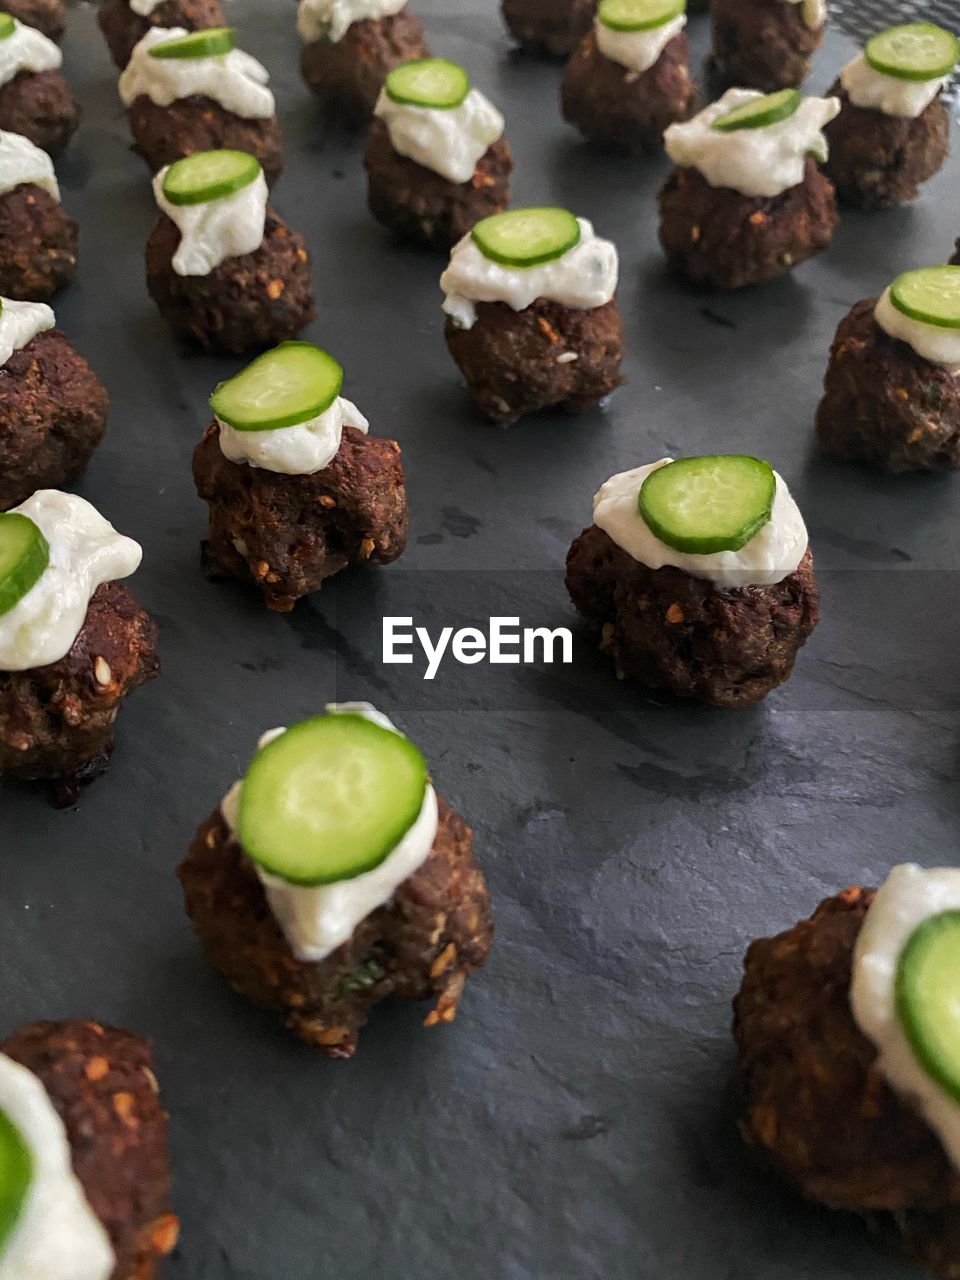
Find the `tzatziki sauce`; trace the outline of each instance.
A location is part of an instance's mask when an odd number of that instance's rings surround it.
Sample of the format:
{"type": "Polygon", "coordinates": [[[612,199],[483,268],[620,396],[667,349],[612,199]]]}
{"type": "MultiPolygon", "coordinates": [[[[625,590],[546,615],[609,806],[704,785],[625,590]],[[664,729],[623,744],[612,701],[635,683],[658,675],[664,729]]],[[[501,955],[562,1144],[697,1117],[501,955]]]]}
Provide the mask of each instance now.
{"type": "Polygon", "coordinates": [[[448,109],[428,108],[393,101],[384,88],[379,95],[374,114],[385,122],[392,146],[397,153],[455,183],[464,184],[473,178],[478,164],[491,145],[502,137],[505,123],[501,112],[478,90],[472,88],[458,107],[448,109]]]}
{"type": "Polygon", "coordinates": [[[597,18],[595,22],[595,35],[598,49],[603,56],[633,72],[642,73],[650,69],[657,63],[667,44],[683,31],[687,21],[686,14],[682,13],[658,27],[636,31],[619,31],[608,26],[597,18]]]}
{"type": "Polygon", "coordinates": [[[45,190],[59,203],[60,193],[52,159],[48,154],[23,135],[3,130],[0,134],[0,194],[13,190],[18,186],[28,184],[37,186],[45,190]]]}
{"type": "Polygon", "coordinates": [[[842,70],[840,80],[852,104],[863,109],[872,110],[891,116],[912,119],[917,119],[938,96],[950,79],[949,75],[927,80],[915,81],[885,74],[871,66],[862,52],[852,59],[842,70]]]}
{"type": "Polygon", "coordinates": [[[905,342],[922,358],[945,369],[954,376],[960,376],[960,329],[941,327],[923,322],[907,315],[894,306],[891,297],[891,290],[889,286],[878,300],[874,312],[874,318],[879,327],[892,338],[905,342]]]}
{"type": "Polygon", "coordinates": [[[20,350],[41,333],[52,329],[56,323],[53,309],[46,304],[2,298],[0,302],[0,367],[5,366],[15,351],[20,350]]]}
{"type": "Polygon", "coordinates": [[[275,99],[268,86],[269,74],[264,66],[249,54],[239,49],[206,57],[160,58],[151,56],[150,51],[153,47],[190,33],[184,28],[164,28],[152,27],[140,40],[119,80],[120,95],[125,107],[143,95],[162,108],[195,95],[206,97],[216,102],[226,111],[245,119],[269,119],[275,115],[275,99]]]}
{"type": "Polygon", "coordinates": [[[64,57],[58,45],[38,30],[14,20],[14,32],[0,42],[0,86],[9,83],[22,71],[34,73],[60,69],[64,57]]]}
{"type": "Polygon", "coordinates": [[[344,425],[368,433],[369,422],[351,401],[339,396],[326,411],[304,422],[287,427],[257,431],[237,430],[218,418],[220,448],[225,457],[234,463],[246,464],[279,474],[298,475],[314,474],[328,466],[339,450],[344,425]]]}
{"type": "Polygon", "coordinates": [[[227,259],[255,252],[263,242],[268,198],[268,188],[262,169],[254,180],[239,190],[221,198],[194,205],[176,205],[167,200],[162,188],[169,165],[158,172],[153,179],[155,197],[160,210],[173,221],[180,231],[181,240],[172,260],[173,270],[181,276],[206,276],[227,259]]]}
{"type": "Polygon", "coordinates": [[[300,0],[298,12],[298,31],[303,41],[308,43],[323,40],[338,44],[353,23],[365,20],[377,21],[383,18],[396,15],[405,7],[407,0],[300,0]]]}

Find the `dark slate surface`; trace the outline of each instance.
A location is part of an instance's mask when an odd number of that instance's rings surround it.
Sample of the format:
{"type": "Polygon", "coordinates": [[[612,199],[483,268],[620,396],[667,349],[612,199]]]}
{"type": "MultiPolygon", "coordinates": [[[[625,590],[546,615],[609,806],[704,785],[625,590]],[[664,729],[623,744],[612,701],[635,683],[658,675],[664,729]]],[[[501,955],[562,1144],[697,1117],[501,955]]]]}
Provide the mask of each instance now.
{"type": "MultiPolygon", "coordinates": [[[[395,249],[366,215],[358,145],[325,138],[297,76],[292,4],[232,0],[244,44],[265,59],[276,80],[290,160],[275,202],[315,250],[319,316],[311,334],[344,359],[348,394],[405,448],[413,521],[410,551],[391,570],[346,575],[289,618],[268,616],[248,593],[201,578],[197,550],[205,519],[188,472],[210,388],[236,365],[179,356],[142,288],[142,246],[153,217],[146,173],[128,150],[111,68],[88,9],[74,11],[65,64],[84,104],[84,128],[61,166],[65,204],[83,223],[80,279],[57,305],[61,324],[104,376],[114,401],[110,432],[81,490],[147,549],[134,590],[161,621],[165,674],[123,713],[114,767],[73,812],[54,813],[35,792],[5,792],[0,810],[2,1030],[39,1017],[90,1015],[154,1036],[171,1123],[183,1243],[168,1272],[176,1280],[423,1280],[638,1280],[831,1280],[905,1275],[867,1242],[857,1223],[803,1205],[752,1169],[738,1143],[729,1094],[729,1007],[747,941],[788,924],[842,884],[878,881],[896,860],[952,861],[958,817],[958,480],[947,477],[886,479],[828,463],[814,452],[810,427],[830,338],[845,309],[906,267],[943,260],[960,228],[956,161],[913,209],[845,219],[832,252],[782,283],[735,297],[709,296],[665,278],[655,241],[654,195],[667,164],[608,159],[582,147],[556,111],[558,69],[513,56],[491,0],[419,0],[434,48],[462,61],[505,110],[517,162],[516,200],[568,202],[621,245],[630,383],[605,411],[494,430],[474,421],[442,343],[437,259],[395,249]],[[469,819],[495,895],[498,935],[489,969],[471,985],[454,1028],[421,1032],[416,1007],[380,1010],[352,1064],[329,1063],[231,995],[204,963],[183,915],[173,871],[195,827],[238,773],[261,729],[311,713],[331,698],[371,697],[427,749],[440,789],[469,819]],[[574,668],[445,668],[433,684],[379,662],[379,617],[406,613],[431,626],[519,611],[526,625],[575,623],[561,584],[568,541],[588,520],[593,489],[612,472],[676,451],[759,451],[787,475],[809,520],[823,583],[824,619],[789,685],[758,709],[737,714],[661,704],[618,684],[579,627],[574,668]]],[[[814,87],[824,89],[853,46],[836,34],[818,61],[814,87]]]]}

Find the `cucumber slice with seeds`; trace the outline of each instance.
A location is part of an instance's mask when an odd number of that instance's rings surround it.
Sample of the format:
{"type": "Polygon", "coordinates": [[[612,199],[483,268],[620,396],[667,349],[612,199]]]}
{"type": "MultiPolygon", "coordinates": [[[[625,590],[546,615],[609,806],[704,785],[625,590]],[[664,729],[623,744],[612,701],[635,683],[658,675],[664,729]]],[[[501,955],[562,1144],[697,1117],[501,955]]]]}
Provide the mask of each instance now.
{"type": "Polygon", "coordinates": [[[605,26],[613,31],[632,32],[654,29],[664,25],[686,11],[686,0],[601,0],[598,11],[598,19],[605,26]]]}
{"type": "Polygon", "coordinates": [[[41,530],[29,517],[17,512],[0,513],[0,615],[7,613],[33,588],[48,566],[50,555],[49,545],[41,530]]]}
{"type": "Polygon", "coordinates": [[[0,40],[8,38],[13,35],[16,29],[16,23],[13,17],[9,13],[3,12],[0,15],[0,40]]]}
{"type": "Polygon", "coordinates": [[[441,58],[432,58],[406,62],[393,69],[386,78],[385,87],[388,97],[397,103],[426,108],[445,110],[454,109],[462,104],[470,91],[469,77],[464,69],[451,61],[441,58]]]}
{"type": "Polygon", "coordinates": [[[523,268],[529,268],[560,258],[579,243],[581,236],[580,224],[575,216],[565,209],[548,207],[513,210],[490,216],[477,223],[472,232],[473,241],[487,258],[502,265],[523,268]]]}
{"type": "Polygon", "coordinates": [[[257,753],[242,784],[238,835],[245,852],[264,870],[296,885],[313,886],[353,879],[383,862],[416,821],[422,807],[428,783],[428,769],[421,752],[406,738],[356,714],[331,714],[310,719],[292,727],[257,753]]]}
{"type": "Polygon", "coordinates": [[[896,1012],[908,1041],[921,1066],[954,1100],[960,1102],[960,911],[952,910],[932,916],[919,925],[909,939],[899,959],[895,987],[896,1012]]]}
{"type": "Polygon", "coordinates": [[[325,351],[307,342],[286,342],[258,357],[239,374],[219,384],[210,399],[210,405],[217,417],[237,430],[250,432],[280,429],[305,422],[325,412],[340,395],[343,381],[343,370],[339,363],[325,351]]]}
{"type": "Polygon", "coordinates": [[[20,1132],[6,1114],[0,1109],[0,1259],[21,1215],[29,1190],[33,1173],[33,1157],[20,1132]]]}
{"type": "Polygon", "coordinates": [[[163,180],[163,194],[171,204],[179,206],[202,204],[231,195],[255,181],[261,172],[261,166],[255,157],[243,151],[224,149],[196,153],[172,163],[163,180]]]}
{"type": "Polygon", "coordinates": [[[789,88],[772,93],[743,104],[717,118],[712,124],[713,129],[726,132],[767,127],[785,120],[795,114],[801,104],[803,95],[797,89],[789,88]]]}
{"type": "Polygon", "coordinates": [[[235,47],[235,29],[231,27],[219,27],[194,32],[162,42],[150,47],[149,52],[151,57],[159,59],[197,59],[222,55],[231,52],[235,47]]]}
{"type": "Polygon", "coordinates": [[[895,308],[908,317],[929,325],[946,329],[960,329],[960,266],[947,265],[916,270],[904,273],[893,282],[890,289],[890,299],[895,308]]]}
{"type": "Polygon", "coordinates": [[[920,22],[896,26],[873,36],[866,44],[864,54],[869,65],[880,73],[904,80],[919,82],[944,77],[952,72],[960,56],[960,41],[950,32],[932,23],[920,22]]]}
{"type": "Polygon", "coordinates": [[[776,491],[776,477],[768,463],[752,457],[740,455],[708,455],[677,460],[651,472],[641,487],[638,500],[640,513],[650,529],[662,542],[678,551],[691,554],[707,554],[738,550],[747,544],[770,519],[776,491]]]}

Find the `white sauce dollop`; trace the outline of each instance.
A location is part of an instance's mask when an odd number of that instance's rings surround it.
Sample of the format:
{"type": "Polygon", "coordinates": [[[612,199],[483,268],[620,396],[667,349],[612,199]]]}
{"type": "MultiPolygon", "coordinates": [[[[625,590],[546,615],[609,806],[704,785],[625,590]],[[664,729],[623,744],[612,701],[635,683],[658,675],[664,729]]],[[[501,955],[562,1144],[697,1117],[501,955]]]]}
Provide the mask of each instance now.
{"type": "Polygon", "coordinates": [[[185,28],[162,28],[152,27],[134,48],[129,64],[119,78],[119,89],[122,100],[127,107],[138,97],[145,96],[157,105],[164,107],[193,95],[200,95],[212,99],[227,111],[245,119],[269,119],[275,115],[275,98],[267,86],[270,75],[263,65],[245,51],[234,49],[225,54],[195,58],[157,58],[150,55],[150,48],[189,33],[185,28]]]}
{"type": "Polygon", "coordinates": [[[81,1184],[73,1170],[71,1150],[66,1129],[40,1079],[21,1064],[0,1053],[0,1107],[19,1132],[33,1159],[33,1176],[22,1211],[5,1248],[0,1253],[0,1280],[109,1280],[117,1262],[106,1230],[91,1208],[81,1184]]]}
{"type": "MultiPolygon", "coordinates": [[[[428,784],[420,814],[411,828],[380,865],[354,878],[331,884],[312,887],[292,885],[254,865],[272,911],[297,959],[309,963],[319,963],[349,939],[360,922],[391,899],[397,888],[425,862],[432,848],[438,828],[438,806],[434,788],[428,784]]],[[[326,706],[328,714],[359,714],[394,733],[400,733],[389,719],[368,703],[348,702],[326,706]]],[[[242,784],[241,780],[228,792],[221,805],[222,816],[231,832],[236,832],[242,784]]],[[[262,748],[286,731],[275,729],[262,736],[258,745],[262,748]]]]}
{"type": "Polygon", "coordinates": [[[589,310],[609,303],[615,295],[618,278],[618,253],[613,243],[595,235],[591,222],[580,217],[581,238],[578,244],[561,258],[530,268],[509,267],[495,262],[485,256],[468,233],[453,249],[449,265],[441,277],[440,286],[446,296],[442,308],[461,328],[470,329],[476,323],[476,302],[503,302],[517,311],[523,311],[538,299],[551,300],[573,309],[589,310]]]}
{"type": "Polygon", "coordinates": [[[895,307],[891,298],[891,290],[889,286],[881,296],[875,308],[874,317],[880,328],[890,336],[909,344],[918,355],[932,363],[942,367],[955,376],[960,376],[960,329],[944,328],[922,322],[906,315],[895,307]]]}
{"type": "Polygon", "coordinates": [[[818,29],[826,23],[828,16],[827,0],[787,0],[788,3],[803,5],[802,14],[804,23],[810,28],[814,30],[818,29]]]}
{"type": "Polygon", "coordinates": [[[821,163],[828,157],[828,145],[822,127],[837,115],[840,109],[839,98],[805,97],[792,117],[766,127],[741,129],[727,132],[712,128],[713,122],[735,108],[764,96],[755,90],[732,88],[689,121],[670,125],[663,136],[669,157],[679,166],[696,168],[712,187],[733,189],[749,197],[773,197],[804,181],[807,154],[813,153],[821,163]]]}
{"type": "Polygon", "coordinates": [[[62,64],[63,56],[60,47],[38,30],[14,20],[15,29],[10,36],[0,41],[0,85],[5,85],[15,78],[21,71],[36,72],[59,69],[62,64]]]}
{"type": "Polygon", "coordinates": [[[132,11],[140,16],[149,17],[165,0],[129,0],[129,6],[132,11]]]}
{"type": "Polygon", "coordinates": [[[181,232],[181,240],[172,262],[174,271],[181,276],[206,276],[226,259],[255,252],[263,242],[268,198],[268,188],[262,170],[255,180],[238,191],[219,199],[196,205],[174,205],[166,199],[162,188],[169,165],[157,173],[152,181],[157,205],[175,224],[181,232]]]}
{"type": "Polygon", "coordinates": [[[472,88],[462,104],[453,109],[433,109],[395,102],[383,89],[373,112],[384,121],[395,151],[452,182],[462,184],[472,180],[478,163],[492,144],[503,136],[505,120],[499,110],[479,91],[472,88]]]}
{"type": "Polygon", "coordinates": [[[352,402],[339,397],[325,412],[302,423],[283,428],[259,431],[238,431],[218,418],[220,448],[225,457],[236,463],[244,463],[279,474],[296,475],[313,474],[328,466],[340,449],[343,425],[368,433],[369,423],[352,402]]]}
{"type": "Polygon", "coordinates": [[[43,188],[56,200],[61,199],[52,159],[48,154],[24,136],[3,130],[0,134],[0,193],[11,191],[20,185],[31,184],[43,188]]]}
{"type": "Polygon", "coordinates": [[[0,310],[0,368],[7,363],[15,351],[22,349],[40,333],[53,328],[55,323],[54,312],[47,304],[19,301],[2,297],[2,310],[0,310]]]}
{"type": "Polygon", "coordinates": [[[936,98],[950,79],[949,75],[922,81],[912,81],[879,72],[868,63],[862,52],[844,67],[840,76],[841,83],[855,106],[892,116],[917,119],[936,98]]]}
{"type": "Polygon", "coordinates": [[[875,1047],[879,1055],[877,1066],[891,1086],[914,1104],[939,1139],[952,1163],[960,1170],[960,1106],[944,1093],[916,1059],[896,1012],[896,976],[901,953],[914,932],[928,917],[960,908],[960,870],[953,868],[925,870],[915,864],[904,864],[894,868],[869,909],[857,939],[853,957],[850,998],[854,1021],[875,1047]]]}
{"type": "Polygon", "coordinates": [[[83,498],[55,490],[39,490],[13,510],[30,518],[37,525],[49,544],[50,561],[43,575],[13,608],[0,616],[0,671],[19,671],[45,666],[59,661],[70,651],[84,624],[90,601],[99,585],[133,574],[142,560],[142,548],[133,540],[120,534],[83,498]]]}
{"type": "Polygon", "coordinates": [[[339,42],[352,24],[364,20],[377,20],[398,14],[405,6],[408,0],[300,0],[298,15],[298,31],[303,41],[308,42],[327,40],[333,43],[339,42]]]}
{"type": "Polygon", "coordinates": [[[686,14],[681,14],[658,27],[633,32],[613,30],[598,19],[594,22],[598,50],[607,58],[634,72],[643,73],[655,65],[667,44],[683,31],[687,21],[686,14]]]}
{"type": "Polygon", "coordinates": [[[665,458],[652,464],[614,475],[597,491],[594,501],[594,523],[633,559],[654,570],[668,565],[726,588],[777,584],[797,569],[808,547],[808,535],[802,516],[784,480],[776,473],[776,491],[770,520],[741,550],[702,554],[684,553],[666,545],[650,529],[640,512],[638,502],[640,488],[648,475],[673,460],[665,458]]]}

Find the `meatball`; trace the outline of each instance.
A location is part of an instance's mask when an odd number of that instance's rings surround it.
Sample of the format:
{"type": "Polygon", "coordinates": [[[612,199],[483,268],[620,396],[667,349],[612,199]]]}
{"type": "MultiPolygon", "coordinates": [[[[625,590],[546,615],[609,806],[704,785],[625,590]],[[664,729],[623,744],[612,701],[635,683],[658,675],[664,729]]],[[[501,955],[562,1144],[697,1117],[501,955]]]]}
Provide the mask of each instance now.
{"type": "Polygon", "coordinates": [[[21,134],[52,156],[56,156],[66,145],[78,127],[80,114],[78,106],[67,83],[57,70],[34,72],[22,71],[0,88],[0,129],[21,134]]]}
{"type": "Polygon", "coordinates": [[[0,510],[6,510],[25,500],[39,488],[61,488],[81,475],[104,435],[110,397],[92,369],[59,330],[44,331],[14,353],[0,371],[0,510]]]}
{"type": "Polygon", "coordinates": [[[399,886],[391,899],[360,922],[350,939],[318,964],[298,961],[271,912],[256,871],[230,833],[218,809],[202,825],[178,874],[184,891],[187,912],[212,963],[235,989],[258,1005],[280,1012],[288,1029],[334,1058],[350,1058],[356,1050],[358,1035],[374,1005],[391,996],[436,1001],[424,1025],[452,1022],[468,976],[485,963],[493,934],[487,886],[472,853],[472,833],[459,816],[440,799],[438,834],[424,864],[399,886]]]}
{"type": "Polygon", "coordinates": [[[268,208],[262,245],[253,253],[228,258],[206,276],[179,276],[171,263],[180,241],[180,233],[174,222],[162,214],[148,239],[146,254],[148,291],[174,333],[201,349],[237,354],[250,350],[272,346],[296,336],[315,317],[310,260],[304,239],[268,208]]]}
{"type": "Polygon", "coordinates": [[[960,470],[960,378],[917,354],[910,345],[888,335],[874,320],[875,299],[860,300],[840,323],[832,348],[816,422],[817,436],[826,450],[843,459],[858,460],[893,473],[921,470],[960,470]]]}
{"type": "Polygon", "coordinates": [[[364,160],[368,178],[368,200],[370,211],[377,220],[400,237],[436,248],[448,248],[457,242],[482,218],[503,211],[510,201],[510,176],[513,165],[509,144],[501,138],[491,146],[480,160],[473,176],[468,182],[458,184],[398,153],[392,145],[387,127],[382,120],[375,119],[372,124],[364,160]]]}
{"type": "Polygon", "coordinates": [[[599,0],[502,0],[501,8],[504,22],[516,41],[527,51],[539,56],[566,58],[573,54],[582,39],[591,29],[599,0]]]}
{"type": "Polygon", "coordinates": [[[0,1051],[33,1073],[43,1084],[66,1129],[75,1174],[91,1208],[106,1229],[117,1263],[110,1280],[153,1280],[162,1259],[171,1252],[177,1242],[179,1223],[171,1210],[167,1120],[161,1105],[150,1044],[125,1030],[78,1020],[36,1022],[20,1029],[0,1045],[0,1051]]]}
{"type": "Polygon", "coordinates": [[[248,152],[260,160],[268,185],[273,185],[281,174],[283,166],[283,142],[277,117],[266,119],[247,119],[234,114],[209,97],[197,95],[175,101],[167,106],[160,106],[143,94],[134,100],[127,109],[127,116],[134,142],[134,147],[154,173],[179,159],[199,151],[227,148],[248,152]]]}
{"type": "Polygon", "coordinates": [[[627,152],[636,152],[661,147],[664,130],[671,124],[689,117],[694,107],[697,90],[688,70],[689,42],[686,34],[681,33],[668,42],[656,63],[643,73],[634,72],[605,56],[598,48],[595,33],[590,31],[565,69],[561,87],[562,110],[565,119],[577,127],[589,141],[627,152]]]}
{"type": "Polygon", "coordinates": [[[338,125],[351,129],[362,128],[369,122],[387,74],[401,62],[430,57],[420,20],[405,8],[395,15],[376,20],[367,19],[352,23],[340,42],[316,41],[304,45],[301,54],[301,70],[306,83],[318,98],[325,114],[338,125]]]}
{"type": "Polygon", "coordinates": [[[618,678],[634,679],[643,686],[719,706],[736,708],[759,702],[790,675],[798,652],[819,620],[819,594],[809,550],[796,570],[778,584],[727,589],[668,565],[655,571],[635,560],[597,526],[590,526],[573,542],[566,561],[566,586],[576,608],[602,634],[600,649],[613,658],[618,678]]]}
{"type": "Polygon", "coordinates": [[[46,189],[31,183],[24,183],[0,195],[0,295],[19,300],[46,301],[72,280],[76,269],[78,245],[78,225],[46,189]]]}
{"type": "Polygon", "coordinates": [[[623,333],[621,317],[615,299],[602,306],[582,311],[540,298],[521,312],[502,302],[476,304],[476,323],[468,330],[449,317],[444,330],[449,351],[461,371],[480,413],[492,422],[508,425],[527,414],[558,405],[573,413],[591,407],[622,384],[623,333]]]}
{"type": "Polygon", "coordinates": [[[115,63],[121,69],[126,67],[135,46],[152,27],[169,28],[180,27],[191,31],[222,26],[225,20],[220,0],[165,0],[146,17],[136,13],[130,7],[129,0],[103,0],[98,13],[98,22],[115,63]]]}
{"type": "Polygon", "coordinates": [[[228,460],[220,448],[218,423],[212,422],[194,453],[193,470],[198,493],[210,506],[209,540],[204,545],[205,560],[215,576],[235,578],[258,585],[270,609],[289,612],[299,598],[320,589],[326,579],[352,563],[387,564],[396,559],[405,549],[408,518],[401,453],[396,441],[369,436],[352,427],[344,426],[340,448],[328,466],[312,474],[287,475],[228,460]]]}
{"type": "Polygon", "coordinates": [[[804,181],[773,197],[750,197],[728,188],[712,187],[696,168],[676,168],[659,194],[660,238],[670,268],[694,281],[730,290],[775,279],[829,247],[838,221],[834,188],[811,157],[807,159],[804,181]]]}
{"type": "Polygon", "coordinates": [[[841,100],[841,113],[824,127],[830,150],[824,170],[833,183],[841,201],[854,207],[882,208],[916,199],[921,185],[941,169],[949,153],[950,116],[944,104],[935,100],[915,119],[894,116],[854,105],[838,80],[829,92],[841,100]]]}
{"type": "Polygon", "coordinates": [[[779,0],[711,0],[712,34],[712,61],[732,84],[767,92],[798,85],[809,75],[812,56],[824,40],[824,27],[813,29],[804,21],[802,4],[779,0]]]}
{"type": "Polygon", "coordinates": [[[83,626],[68,654],[56,663],[24,671],[0,672],[0,777],[52,782],[54,803],[65,806],[76,802],[80,785],[97,777],[107,766],[113,743],[114,724],[124,698],[159,674],[156,625],[123,585],[113,582],[98,586],[89,606],[83,626]]]}
{"type": "Polygon", "coordinates": [[[39,30],[50,39],[59,42],[63,36],[66,25],[67,9],[64,0],[5,0],[5,11],[21,23],[39,30]]]}

